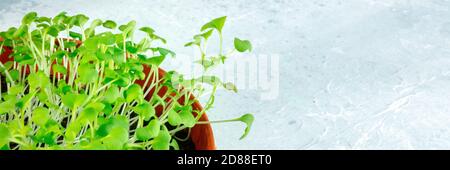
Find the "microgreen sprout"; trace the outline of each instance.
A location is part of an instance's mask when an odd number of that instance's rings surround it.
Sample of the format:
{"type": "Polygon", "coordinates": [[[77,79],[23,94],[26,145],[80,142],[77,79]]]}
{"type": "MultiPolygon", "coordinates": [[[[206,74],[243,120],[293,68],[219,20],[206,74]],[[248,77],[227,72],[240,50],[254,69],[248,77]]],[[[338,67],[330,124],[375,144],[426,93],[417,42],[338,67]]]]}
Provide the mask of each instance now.
{"type": "Polygon", "coordinates": [[[94,19],[89,23],[90,17],[80,14],[70,16],[64,11],[51,18],[39,15],[35,12],[30,12],[23,17],[21,24],[18,28],[12,27],[0,33],[0,55],[8,49],[13,50],[8,59],[2,59],[0,63],[0,90],[0,149],[152,149],[156,150],[181,149],[178,144],[179,140],[176,136],[180,131],[188,130],[196,125],[237,121],[244,122],[246,127],[241,139],[247,136],[254,118],[251,113],[235,119],[214,121],[200,121],[200,117],[213,107],[215,94],[218,88],[223,88],[237,93],[237,87],[231,82],[223,82],[217,77],[209,74],[209,70],[222,63],[235,51],[241,52],[252,51],[252,46],[248,40],[234,39],[234,48],[228,53],[224,53],[222,31],[226,17],[214,19],[201,27],[199,34],[193,37],[193,41],[185,44],[199,49],[201,53],[197,62],[205,69],[202,76],[185,80],[182,75],[173,70],[160,75],[159,65],[170,56],[174,57],[176,53],[160,46],[166,43],[165,39],[159,36],[152,27],[137,28],[135,20],[121,25],[111,20],[94,19]],[[219,52],[215,55],[206,54],[207,40],[216,32],[219,37],[219,52]],[[199,101],[191,96],[201,96],[205,94],[209,96],[202,111],[192,108],[193,103],[199,101]],[[146,36],[136,43],[134,33],[139,31],[146,36]],[[97,32],[101,26],[105,32],[97,32]]]}

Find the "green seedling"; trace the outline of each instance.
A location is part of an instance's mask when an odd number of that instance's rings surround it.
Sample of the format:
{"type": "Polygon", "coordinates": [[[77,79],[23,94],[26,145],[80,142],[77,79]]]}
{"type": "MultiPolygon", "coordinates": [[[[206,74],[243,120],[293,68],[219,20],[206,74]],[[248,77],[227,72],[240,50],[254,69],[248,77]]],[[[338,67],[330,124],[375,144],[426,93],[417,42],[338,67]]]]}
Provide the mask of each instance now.
{"type": "Polygon", "coordinates": [[[253,50],[249,40],[234,39],[234,47],[228,53],[224,53],[222,32],[227,17],[214,19],[201,27],[200,33],[194,36],[192,41],[185,45],[200,49],[201,55],[196,62],[204,68],[204,74],[196,78],[184,79],[182,75],[173,70],[167,72],[165,76],[159,78],[158,71],[159,65],[167,59],[175,57],[175,53],[168,49],[161,47],[167,41],[158,35],[154,29],[148,26],[139,28],[134,20],[121,25],[111,20],[94,19],[89,22],[90,18],[82,14],[71,16],[64,11],[53,17],[40,16],[35,12],[31,12],[24,16],[20,26],[10,28],[0,33],[0,54],[6,46],[14,51],[10,56],[11,61],[0,63],[0,88],[2,92],[0,96],[0,149],[36,149],[40,150],[55,149],[181,149],[177,142],[184,140],[175,136],[182,131],[186,131],[198,124],[204,124],[230,122],[243,122],[246,126],[242,139],[248,134],[254,118],[251,113],[235,119],[214,121],[199,121],[200,117],[213,107],[215,94],[218,88],[223,88],[237,93],[237,88],[233,83],[223,82],[216,76],[207,74],[209,70],[222,63],[234,52],[247,52],[253,50]],[[219,37],[219,53],[212,55],[206,52],[208,38],[217,33],[219,37]],[[192,104],[198,100],[190,98],[191,95],[200,96],[209,95],[202,111],[193,109],[192,104]],[[146,36],[136,43],[134,33],[140,31],[146,36]],[[168,89],[165,94],[150,93],[151,89],[158,91],[164,88],[168,89]],[[137,84],[136,80],[143,80],[144,84],[137,84]],[[105,32],[99,32],[99,27],[104,27],[105,32]],[[150,72],[144,73],[144,67],[149,68],[150,72]],[[157,106],[162,106],[162,110],[157,111],[157,106]],[[183,98],[185,102],[175,102],[183,98]]]}

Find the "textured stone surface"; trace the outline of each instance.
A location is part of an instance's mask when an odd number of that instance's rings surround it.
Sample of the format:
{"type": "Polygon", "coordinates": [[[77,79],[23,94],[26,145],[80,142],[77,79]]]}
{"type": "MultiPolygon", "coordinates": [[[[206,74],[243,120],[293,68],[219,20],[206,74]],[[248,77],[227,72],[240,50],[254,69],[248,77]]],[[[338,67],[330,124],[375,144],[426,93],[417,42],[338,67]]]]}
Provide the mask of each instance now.
{"type": "MultiPolygon", "coordinates": [[[[209,114],[211,119],[222,119],[235,117],[247,112],[254,112],[257,117],[252,130],[247,139],[239,140],[244,125],[237,123],[213,125],[219,149],[446,149],[450,148],[450,1],[446,0],[329,0],[259,0],[231,1],[218,0],[214,1],[203,0],[111,1],[45,1],[1,0],[0,5],[0,30],[18,24],[22,15],[31,10],[36,11],[43,15],[53,15],[62,10],[72,13],[82,12],[93,18],[111,19],[123,22],[134,19],[141,25],[151,25],[163,36],[169,40],[168,46],[179,53],[191,54],[191,50],[182,47],[198,30],[201,25],[212,18],[225,15],[229,17],[224,33],[226,37],[237,36],[252,40],[256,57],[275,54],[279,56],[279,87],[272,87],[279,92],[275,99],[261,99],[262,89],[239,86],[240,92],[235,94],[220,90],[216,98],[216,106],[209,114]]],[[[169,67],[174,66],[169,63],[164,63],[169,67]]],[[[225,44],[231,44],[231,38],[225,44]]],[[[236,56],[236,61],[242,59],[236,56]]]]}

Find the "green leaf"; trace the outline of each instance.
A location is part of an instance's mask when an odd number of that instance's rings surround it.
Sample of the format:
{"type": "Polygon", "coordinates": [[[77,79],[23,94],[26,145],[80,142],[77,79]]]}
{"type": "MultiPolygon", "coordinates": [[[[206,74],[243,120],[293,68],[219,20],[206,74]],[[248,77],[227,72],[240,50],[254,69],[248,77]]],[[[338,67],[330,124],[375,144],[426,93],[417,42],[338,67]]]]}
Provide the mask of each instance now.
{"type": "Polygon", "coordinates": [[[61,23],[67,18],[66,14],[67,14],[66,12],[62,12],[58,14],[54,17],[53,16],[52,22],[57,24],[61,23]]]}
{"type": "Polygon", "coordinates": [[[252,50],[252,46],[250,42],[251,41],[246,40],[242,40],[238,38],[235,38],[234,41],[234,45],[236,50],[240,52],[244,52],[247,51],[251,52],[252,50]]]}
{"type": "Polygon", "coordinates": [[[51,58],[53,59],[57,58],[55,59],[62,59],[66,54],[67,56],[67,52],[62,50],[59,50],[53,53],[51,58]]]}
{"type": "Polygon", "coordinates": [[[160,132],[157,137],[156,136],[152,143],[152,149],[157,150],[169,150],[170,148],[170,142],[171,136],[166,127],[163,127],[161,131],[160,132]]]}
{"type": "Polygon", "coordinates": [[[127,43],[126,41],[126,49],[128,53],[132,54],[136,54],[137,50],[138,50],[136,46],[132,43],[128,41],[127,43]]]}
{"type": "Polygon", "coordinates": [[[0,150],[11,150],[10,146],[8,145],[10,144],[5,144],[4,146],[0,146],[0,150]]]}
{"type": "Polygon", "coordinates": [[[246,114],[238,118],[238,120],[245,123],[246,125],[246,129],[245,127],[244,133],[240,138],[241,140],[247,136],[249,132],[254,120],[254,116],[251,114],[246,114]]]}
{"type": "Polygon", "coordinates": [[[24,16],[22,20],[22,24],[27,25],[31,23],[32,22],[37,19],[37,13],[35,12],[30,12],[24,16]]]}
{"type": "Polygon", "coordinates": [[[21,64],[26,65],[33,65],[35,60],[34,59],[27,51],[24,55],[18,55],[14,56],[14,61],[15,61],[21,64]]]}
{"type": "Polygon", "coordinates": [[[14,32],[13,37],[14,38],[20,38],[25,36],[28,32],[28,26],[26,25],[22,25],[14,32]]]}
{"type": "Polygon", "coordinates": [[[108,103],[114,103],[117,99],[118,98],[120,97],[120,92],[118,87],[116,86],[118,85],[111,85],[106,91],[103,97],[103,101],[104,101],[108,103]]]}
{"type": "Polygon", "coordinates": [[[67,70],[66,67],[63,66],[58,64],[54,64],[52,67],[53,71],[58,73],[65,74],[63,75],[67,74],[67,70]]]}
{"type": "Polygon", "coordinates": [[[164,61],[165,57],[166,56],[155,56],[157,57],[153,57],[145,59],[143,62],[149,65],[154,65],[158,66],[164,61]]]}
{"type": "Polygon", "coordinates": [[[200,34],[196,36],[200,36],[203,37],[206,41],[212,34],[213,30],[208,30],[210,31],[207,31],[201,34],[200,34]]]}
{"type": "Polygon", "coordinates": [[[69,93],[67,94],[62,96],[62,103],[67,107],[71,109],[74,109],[79,106],[86,100],[88,96],[85,94],[79,94],[69,93]]]}
{"type": "Polygon", "coordinates": [[[155,40],[159,40],[163,43],[165,44],[167,41],[163,38],[155,34],[153,34],[149,36],[151,39],[155,40]]]}
{"type": "Polygon", "coordinates": [[[182,120],[180,116],[176,111],[172,109],[172,111],[171,109],[168,113],[168,121],[170,125],[175,126],[180,125],[182,122],[182,120]]]}
{"type": "Polygon", "coordinates": [[[78,68],[78,77],[77,81],[81,82],[82,83],[89,84],[87,83],[92,83],[96,81],[98,77],[98,73],[97,71],[92,64],[86,63],[82,64],[80,64],[78,68]]]}
{"type": "Polygon", "coordinates": [[[144,32],[148,34],[149,35],[153,35],[154,31],[155,33],[154,29],[153,29],[149,27],[143,27],[139,29],[139,30],[144,32]]]}
{"type": "Polygon", "coordinates": [[[78,135],[81,129],[82,128],[80,123],[76,121],[74,121],[69,124],[67,128],[64,136],[64,140],[67,142],[71,142],[75,140],[75,139],[78,135]]]}
{"type": "Polygon", "coordinates": [[[95,34],[95,28],[89,27],[91,28],[87,28],[84,32],[85,36],[89,38],[89,37],[93,37],[95,34]]]}
{"type": "Polygon", "coordinates": [[[44,29],[44,30],[48,28],[49,26],[50,28],[50,25],[43,23],[39,24],[37,24],[36,27],[39,28],[44,29]]]}
{"type": "Polygon", "coordinates": [[[5,124],[0,124],[0,146],[5,146],[3,145],[9,144],[9,140],[11,136],[11,134],[8,128],[5,124]]]}
{"type": "Polygon", "coordinates": [[[184,45],[186,47],[194,45],[200,46],[202,38],[206,41],[211,35],[213,31],[213,29],[211,29],[205,32],[194,36],[193,39],[194,39],[193,41],[188,43],[184,45]]]}
{"type": "Polygon", "coordinates": [[[92,122],[97,119],[98,115],[104,108],[105,107],[104,104],[96,102],[95,103],[91,103],[85,107],[81,113],[80,120],[81,121],[85,123],[90,122],[92,122]]]}
{"type": "MultiPolygon", "coordinates": [[[[13,70],[9,71],[11,77],[13,81],[15,81],[19,79],[20,74],[18,70],[13,70]]],[[[8,81],[10,80],[8,79],[7,79],[8,81]]]]}
{"type": "Polygon", "coordinates": [[[133,85],[129,86],[127,90],[125,90],[124,94],[126,101],[127,102],[129,103],[136,99],[137,100],[141,101],[143,98],[143,92],[141,86],[140,86],[136,84],[131,84],[133,85]]]}
{"type": "Polygon", "coordinates": [[[75,22],[74,24],[79,27],[82,27],[89,19],[90,18],[82,14],[77,14],[79,15],[74,16],[75,22]]]}
{"type": "Polygon", "coordinates": [[[102,25],[102,20],[100,19],[96,19],[94,20],[93,20],[90,26],[90,28],[94,28],[99,26],[102,25]]]}
{"type": "Polygon", "coordinates": [[[136,138],[141,141],[146,141],[152,138],[152,137],[147,128],[143,127],[139,127],[141,128],[137,128],[135,134],[136,134],[136,138]]]}
{"type": "Polygon", "coordinates": [[[53,120],[49,117],[48,121],[46,122],[45,127],[46,128],[48,132],[54,132],[56,134],[61,135],[62,133],[61,128],[60,130],[61,125],[57,121],[53,120]]]}
{"type": "Polygon", "coordinates": [[[12,98],[10,99],[0,103],[0,115],[3,114],[14,111],[15,109],[16,104],[17,100],[14,98],[12,98]]]}
{"type": "Polygon", "coordinates": [[[83,46],[85,46],[87,50],[93,51],[97,50],[98,44],[99,46],[98,39],[99,38],[88,38],[85,42],[84,40],[83,46]]]}
{"type": "Polygon", "coordinates": [[[96,136],[101,138],[107,136],[115,126],[116,127],[127,129],[129,128],[129,121],[127,117],[123,116],[115,116],[113,117],[108,119],[98,124],[100,124],[100,125],[96,132],[96,136]]]}
{"type": "MultiPolygon", "coordinates": [[[[140,53],[141,52],[145,52],[149,49],[151,44],[149,40],[147,38],[143,38],[137,45],[137,47],[140,53]]],[[[144,55],[142,54],[137,54],[140,55],[144,55]]]]}
{"type": "Polygon", "coordinates": [[[166,57],[168,55],[172,55],[170,56],[174,57],[176,56],[175,52],[172,51],[164,48],[159,47],[155,49],[161,54],[159,55],[166,57]]]}
{"type": "Polygon", "coordinates": [[[106,137],[102,139],[103,143],[106,145],[109,150],[118,150],[123,149],[124,145],[127,143],[129,135],[128,130],[128,128],[117,127],[113,127],[109,133],[106,137]]]}
{"type": "Polygon", "coordinates": [[[46,145],[52,146],[57,144],[57,135],[53,132],[50,132],[46,133],[43,137],[43,143],[48,144],[46,145]]]}
{"type": "Polygon", "coordinates": [[[196,120],[192,114],[191,109],[185,109],[187,110],[182,110],[179,115],[181,119],[182,123],[183,124],[188,127],[190,128],[195,126],[196,122],[196,120]]]}
{"type": "Polygon", "coordinates": [[[224,83],[223,86],[225,89],[234,91],[236,94],[238,90],[237,89],[237,88],[233,83],[229,82],[228,83],[224,83]]]}
{"type": "Polygon", "coordinates": [[[103,27],[111,29],[114,29],[117,25],[114,21],[108,20],[103,23],[103,27]]]}
{"type": "Polygon", "coordinates": [[[20,109],[24,109],[31,101],[36,93],[36,91],[31,92],[33,93],[29,93],[24,96],[16,103],[16,107],[18,107],[20,109]]]}
{"type": "Polygon", "coordinates": [[[42,16],[44,17],[39,17],[37,18],[37,22],[41,23],[45,22],[50,23],[51,22],[51,18],[47,17],[42,16]]]}
{"type": "Polygon", "coordinates": [[[113,108],[111,104],[105,103],[104,104],[105,106],[102,112],[107,116],[110,116],[113,111],[113,108]]]}
{"type": "Polygon", "coordinates": [[[70,31],[69,32],[69,36],[76,39],[82,40],[82,34],[76,32],[70,31]]]}
{"type": "Polygon", "coordinates": [[[18,84],[13,86],[12,86],[9,88],[7,93],[10,95],[16,96],[16,95],[21,93],[24,92],[24,86],[20,84],[18,84]]]}
{"type": "Polygon", "coordinates": [[[188,43],[187,43],[183,46],[187,47],[191,46],[195,44],[199,45],[198,44],[200,43],[190,42],[188,43]]]}
{"type": "Polygon", "coordinates": [[[134,113],[135,112],[139,115],[144,118],[145,121],[151,120],[149,119],[155,115],[155,110],[150,103],[149,103],[145,101],[143,103],[133,108],[134,113]]]}
{"type": "Polygon", "coordinates": [[[109,32],[103,32],[105,33],[101,33],[97,35],[98,38],[98,42],[101,44],[109,45],[113,45],[114,44],[116,40],[116,36],[113,33],[109,32]]]}
{"type": "Polygon", "coordinates": [[[47,122],[50,118],[49,111],[47,108],[41,107],[37,107],[39,108],[34,109],[32,113],[32,121],[39,126],[43,127],[47,122]]]}
{"type": "Polygon", "coordinates": [[[160,119],[155,118],[157,119],[152,119],[149,123],[146,128],[147,128],[151,137],[155,137],[158,136],[159,133],[161,128],[161,124],[159,120],[160,119]]]}
{"type": "Polygon", "coordinates": [[[58,37],[59,32],[60,32],[56,26],[53,25],[47,28],[47,34],[51,35],[53,37],[58,37]]]}
{"type": "Polygon", "coordinates": [[[131,21],[125,25],[120,26],[119,28],[122,32],[123,35],[127,37],[129,37],[134,30],[134,29],[136,25],[136,21],[132,20],[134,21],[131,21]]]}
{"type": "Polygon", "coordinates": [[[203,31],[207,29],[215,29],[219,32],[222,32],[222,29],[224,25],[226,20],[226,16],[222,16],[224,17],[221,17],[214,19],[202,26],[201,31],[203,31]]]}
{"type": "Polygon", "coordinates": [[[45,74],[43,71],[39,71],[35,73],[30,73],[30,74],[27,79],[30,86],[30,89],[34,90],[38,88],[44,89],[45,88],[50,86],[50,80],[45,74]]]}

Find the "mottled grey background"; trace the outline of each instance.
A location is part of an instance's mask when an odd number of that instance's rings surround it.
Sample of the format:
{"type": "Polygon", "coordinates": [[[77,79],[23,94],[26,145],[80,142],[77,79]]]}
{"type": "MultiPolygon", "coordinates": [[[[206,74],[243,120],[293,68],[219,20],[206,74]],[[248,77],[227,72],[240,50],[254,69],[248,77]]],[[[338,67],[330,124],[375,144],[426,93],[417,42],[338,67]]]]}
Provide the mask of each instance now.
{"type": "Polygon", "coordinates": [[[226,44],[230,44],[233,36],[252,40],[254,47],[253,55],[279,55],[279,79],[279,96],[272,100],[261,100],[261,89],[248,89],[240,86],[240,92],[236,94],[220,91],[216,98],[216,107],[209,113],[210,119],[222,119],[235,117],[248,112],[255,112],[256,120],[249,136],[243,140],[239,140],[244,125],[236,123],[213,125],[217,143],[219,149],[450,149],[450,1],[446,0],[250,0],[241,1],[209,0],[105,1],[83,1],[79,0],[67,1],[48,1],[0,0],[0,29],[18,25],[22,16],[29,11],[36,11],[43,15],[53,15],[63,10],[71,14],[84,13],[93,18],[111,19],[123,22],[134,19],[141,25],[151,25],[158,33],[169,41],[167,46],[179,53],[190,54],[192,50],[182,47],[198,30],[202,24],[213,18],[226,15],[228,19],[225,30],[226,44]]]}

